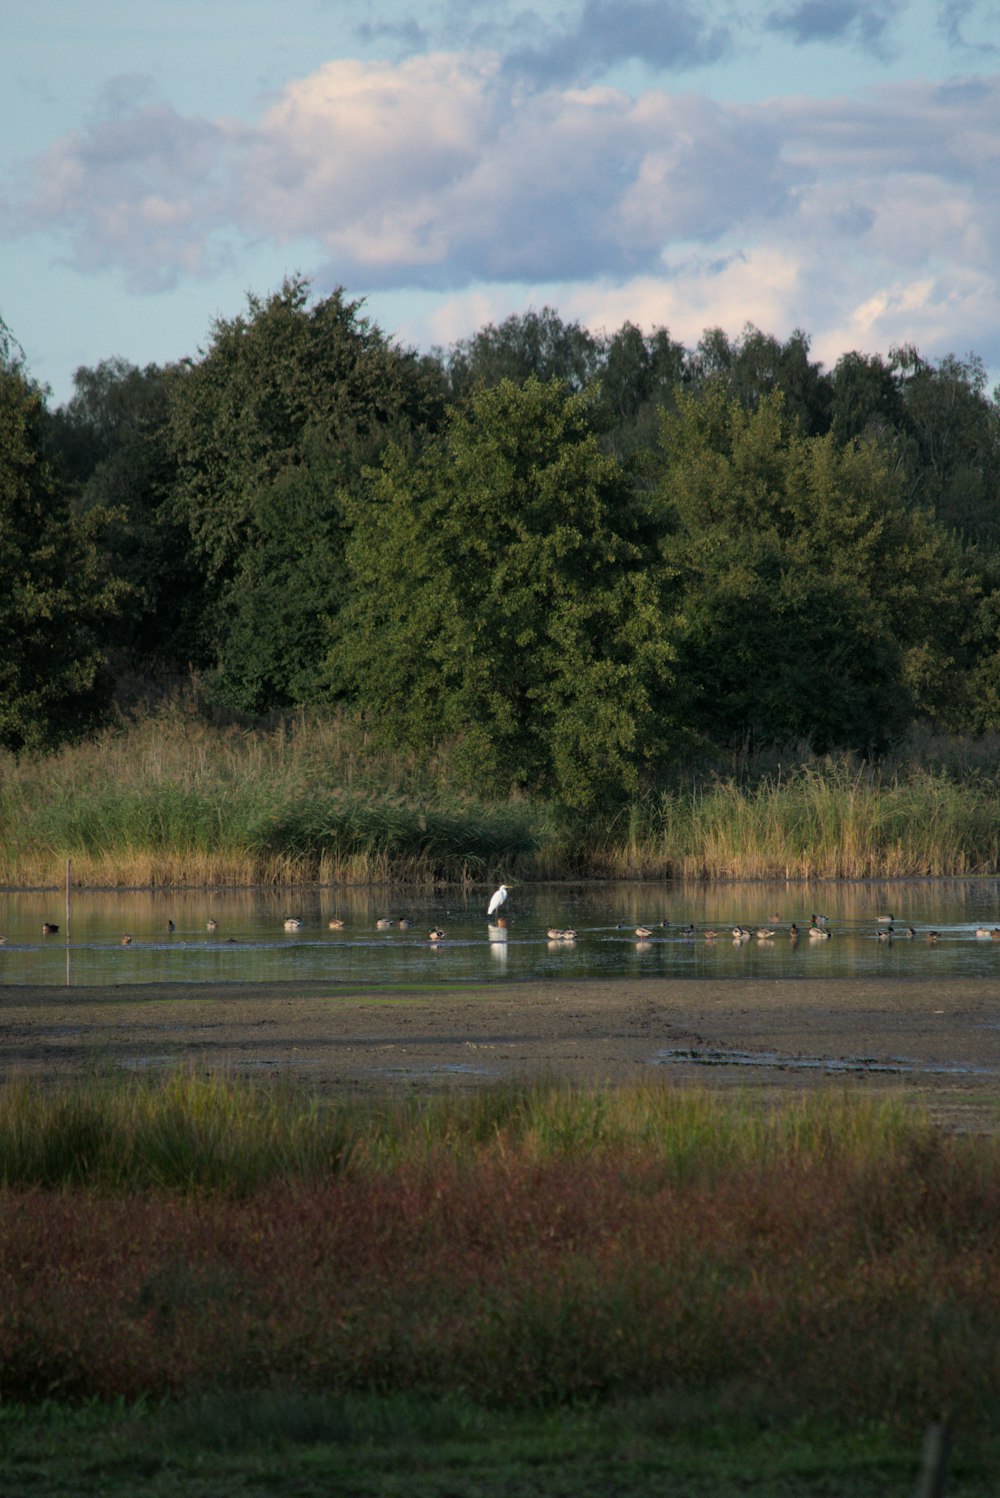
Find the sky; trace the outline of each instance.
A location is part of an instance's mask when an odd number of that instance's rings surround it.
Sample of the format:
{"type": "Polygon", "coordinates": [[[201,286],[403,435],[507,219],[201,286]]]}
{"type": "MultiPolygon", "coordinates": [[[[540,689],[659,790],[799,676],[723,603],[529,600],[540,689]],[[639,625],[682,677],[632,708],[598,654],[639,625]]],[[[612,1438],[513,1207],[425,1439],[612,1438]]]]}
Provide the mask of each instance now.
{"type": "Polygon", "coordinates": [[[883,354],[907,342],[928,358],[975,353],[1000,380],[1000,0],[420,0],[54,0],[5,0],[0,129],[0,314],[55,406],[72,397],[74,370],[117,356],[141,366],[197,356],[209,345],[215,320],[235,317],[291,276],[306,276],[317,298],[341,285],[383,331],[411,348],[446,346],[505,316],[547,306],[595,331],[662,327],[691,348],[709,327],[737,336],[748,322],[782,339],[801,328],[828,369],[848,350],[883,354]]]}

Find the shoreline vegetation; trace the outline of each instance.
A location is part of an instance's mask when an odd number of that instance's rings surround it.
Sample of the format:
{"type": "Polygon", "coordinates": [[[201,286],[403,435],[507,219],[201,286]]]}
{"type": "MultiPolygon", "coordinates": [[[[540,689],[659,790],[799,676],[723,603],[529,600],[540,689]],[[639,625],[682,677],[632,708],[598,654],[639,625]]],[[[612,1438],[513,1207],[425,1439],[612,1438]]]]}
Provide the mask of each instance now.
{"type": "Polygon", "coordinates": [[[23,1082],[0,1095],[0,1395],[5,1416],[30,1428],[101,1408],[135,1424],[134,1439],[187,1419],[193,1442],[233,1428],[231,1457],[246,1461],[248,1412],[270,1399],[302,1441],[348,1447],[376,1401],[385,1413],[463,1407],[483,1438],[503,1420],[552,1418],[547,1444],[585,1416],[626,1445],[666,1442],[697,1466],[725,1430],[732,1468],[705,1492],[745,1491],[748,1451],[760,1462],[762,1435],[790,1450],[812,1426],[810,1474],[824,1494],[897,1491],[822,1463],[853,1432],[857,1467],[916,1450],[927,1424],[947,1421],[967,1455],[995,1437],[1000,1351],[981,1329],[994,1318],[1000,1257],[1000,1144],[994,1137],[945,1135],[891,1098],[804,1095],[775,1100],[647,1085],[612,1089],[517,1083],[459,1097],[321,1100],[297,1089],[179,1073],[156,1081],[98,1076],[54,1091],[23,1082]]]}
{"type": "Polygon", "coordinates": [[[181,701],[110,727],[89,740],[32,759],[0,755],[0,884],[10,887],[59,887],[69,859],[77,887],[231,886],[388,883],[417,885],[479,883],[501,874],[520,879],[776,880],[954,877],[996,874],[1000,868],[1000,741],[927,740],[876,767],[855,759],[792,755],[731,771],[703,772],[645,792],[614,813],[573,819],[542,799],[463,791],[447,749],[422,757],[372,749],[363,726],[346,714],[310,712],[267,729],[212,725],[181,701]]]}

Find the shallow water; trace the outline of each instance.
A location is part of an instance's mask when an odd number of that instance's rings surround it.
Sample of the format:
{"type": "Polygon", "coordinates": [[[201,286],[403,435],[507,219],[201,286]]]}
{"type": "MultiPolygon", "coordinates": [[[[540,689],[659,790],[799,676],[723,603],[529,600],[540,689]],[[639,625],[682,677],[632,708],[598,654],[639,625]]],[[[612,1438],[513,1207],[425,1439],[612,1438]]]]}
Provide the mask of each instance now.
{"type": "Polygon", "coordinates": [[[644,977],[1000,977],[1000,942],[975,937],[977,926],[1000,927],[1000,879],[802,884],[687,885],[646,883],[530,884],[511,888],[505,928],[489,925],[485,912],[489,890],[421,892],[398,888],[180,891],[72,891],[67,935],[65,891],[0,892],[0,985],[262,982],[312,980],[375,984],[465,980],[644,977]],[[772,940],[733,941],[729,931],[736,923],[755,928],[763,924],[777,927],[772,940]],[[833,939],[816,943],[805,936],[813,911],[828,915],[833,939]],[[894,914],[897,936],[890,942],[877,940],[877,916],[894,914]],[[575,928],[574,942],[549,942],[548,927],[575,928]],[[408,917],[411,929],[378,930],[376,920],[408,917]],[[303,930],[286,934],[282,920],[290,914],[302,918],[303,930]],[[637,940],[634,927],[651,925],[651,938],[637,940]],[[793,921],[804,931],[797,943],[787,933],[793,921]],[[42,936],[45,921],[59,925],[56,935],[42,936]],[[443,927],[445,939],[431,943],[428,932],[443,927]],[[328,921],[342,917],[344,929],[330,931],[328,921]],[[718,930],[718,940],[705,941],[706,926],[718,930]],[[897,934],[911,925],[917,934],[908,940],[897,934]],[[940,933],[935,943],[925,939],[929,929],[940,933]],[[207,931],[208,919],[218,920],[218,931],[207,931]]]}

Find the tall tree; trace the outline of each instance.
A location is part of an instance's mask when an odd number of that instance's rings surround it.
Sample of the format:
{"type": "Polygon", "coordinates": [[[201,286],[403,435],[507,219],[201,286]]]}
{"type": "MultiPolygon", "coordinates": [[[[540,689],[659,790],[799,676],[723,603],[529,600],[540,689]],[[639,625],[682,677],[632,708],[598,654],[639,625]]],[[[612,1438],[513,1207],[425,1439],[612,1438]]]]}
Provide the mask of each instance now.
{"type": "Polygon", "coordinates": [[[114,624],[109,644],[117,668],[144,674],[181,673],[190,665],[205,666],[208,646],[205,628],[206,578],[191,553],[190,537],[174,512],[171,501],[175,470],[167,439],[171,370],[151,365],[141,369],[118,357],[75,372],[73,397],[51,417],[49,440],[55,463],[69,484],[74,509],[80,514],[109,509],[115,517],[103,528],[101,541],[110,570],[132,588],[130,606],[114,624]]]}
{"type": "Polygon", "coordinates": [[[45,457],[46,415],[41,391],[24,370],[23,361],[5,327],[0,322],[0,744],[19,752],[49,746],[86,729],[109,707],[111,682],[100,640],[108,619],[116,612],[125,590],[106,576],[94,543],[94,531],[104,518],[96,513],[83,521],[73,516],[45,457]]]}
{"type": "Polygon", "coordinates": [[[976,595],[954,547],[926,514],[906,506],[883,453],[872,443],[840,448],[830,436],[810,438],[787,426],[780,394],[765,398],[752,411],[729,399],[724,389],[713,385],[697,396],[682,397],[677,413],[663,420],[667,464],[662,493],[674,526],[664,552],[681,577],[682,605],[675,620],[679,673],[693,693],[692,720],[714,741],[737,743],[749,735],[761,743],[808,738],[816,748],[884,748],[916,713],[961,714],[961,656],[976,595]]]}
{"type": "Polygon", "coordinates": [[[589,398],[532,378],[519,386],[508,380],[473,397],[467,412],[454,415],[445,435],[415,463],[398,450],[389,455],[368,496],[348,500],[352,602],[339,616],[330,661],[331,680],[369,713],[373,729],[397,743],[425,747],[446,737],[458,741],[469,776],[505,792],[513,785],[548,792],[576,809],[617,801],[635,791],[644,768],[661,760],[671,740],[662,709],[672,676],[649,512],[635,495],[629,469],[601,450],[589,398]]]}
{"type": "Polygon", "coordinates": [[[538,311],[512,315],[498,325],[488,323],[470,338],[455,343],[445,358],[453,396],[457,399],[465,398],[475,391],[493,387],[506,380],[520,385],[533,377],[545,383],[553,379],[561,380],[570,390],[581,391],[591,384],[600,365],[600,344],[579,322],[565,323],[552,308],[547,306],[538,311]]]}
{"type": "Polygon", "coordinates": [[[438,365],[392,343],[360,313],[361,303],[347,300],[341,289],[310,306],[308,282],[295,278],[264,301],[250,296],[247,315],[215,323],[210,347],[199,361],[190,363],[172,384],[169,436],[177,468],[174,503],[215,592],[213,627],[222,696],[252,710],[283,705],[313,677],[317,646],[315,630],[294,627],[282,635],[293,616],[302,625],[310,613],[318,618],[340,603],[332,588],[342,573],[340,510],[343,494],[392,437],[401,440],[437,425],[443,412],[443,374],[438,365]]]}

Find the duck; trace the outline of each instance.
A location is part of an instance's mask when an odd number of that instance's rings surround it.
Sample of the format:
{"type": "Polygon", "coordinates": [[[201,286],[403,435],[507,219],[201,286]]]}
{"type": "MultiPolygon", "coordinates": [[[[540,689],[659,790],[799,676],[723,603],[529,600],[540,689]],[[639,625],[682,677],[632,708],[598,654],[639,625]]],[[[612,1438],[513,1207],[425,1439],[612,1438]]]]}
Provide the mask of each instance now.
{"type": "Polygon", "coordinates": [[[939,932],[935,930],[926,933],[926,940],[930,943],[936,943],[939,938],[939,932]]]}
{"type": "Polygon", "coordinates": [[[828,925],[829,919],[828,915],[822,914],[812,913],[811,918],[813,926],[824,928],[828,925]]]}
{"type": "Polygon", "coordinates": [[[216,932],[219,928],[219,923],[215,918],[210,918],[207,923],[207,930],[210,932],[216,932]]]}
{"type": "Polygon", "coordinates": [[[131,944],[133,939],[131,934],[125,933],[121,938],[120,945],[125,947],[131,944]]]}
{"type": "Polygon", "coordinates": [[[575,929],[569,928],[564,928],[559,934],[559,940],[566,942],[574,942],[577,937],[577,933],[575,929]]]}
{"type": "Polygon", "coordinates": [[[59,925],[49,922],[44,922],[42,925],[42,934],[45,935],[57,934],[59,931],[59,925]]]}
{"type": "Polygon", "coordinates": [[[908,926],[894,930],[895,936],[905,939],[912,939],[917,935],[914,927],[908,926]]]}
{"type": "Polygon", "coordinates": [[[794,941],[798,939],[800,932],[797,924],[792,923],[789,928],[789,937],[794,941]]]}
{"type": "Polygon", "coordinates": [[[284,930],[289,931],[297,931],[302,929],[304,924],[301,918],[295,917],[285,917],[283,924],[284,930]]]}
{"type": "Polygon", "coordinates": [[[878,916],[876,919],[876,924],[892,926],[896,918],[892,914],[878,916]]]}
{"type": "Polygon", "coordinates": [[[712,941],[716,940],[718,936],[718,932],[713,929],[706,929],[703,934],[706,941],[712,941]]]}
{"type": "Polygon", "coordinates": [[[680,934],[684,937],[693,937],[696,933],[695,928],[693,924],[688,924],[682,928],[680,934]]]}
{"type": "Polygon", "coordinates": [[[877,941],[891,941],[894,935],[893,927],[887,927],[878,930],[874,933],[877,941]]]}
{"type": "Polygon", "coordinates": [[[408,918],[402,917],[398,919],[397,924],[398,929],[407,930],[411,928],[412,923],[408,918]]]}
{"type": "Polygon", "coordinates": [[[433,928],[428,934],[430,940],[436,942],[444,939],[445,933],[443,929],[439,928],[433,928]]]}
{"type": "Polygon", "coordinates": [[[635,927],[634,934],[641,939],[649,938],[652,934],[652,928],[642,925],[635,927]]]}
{"type": "Polygon", "coordinates": [[[765,940],[773,938],[776,932],[773,929],[766,927],[756,928],[754,935],[760,940],[765,940]]]}
{"type": "Polygon", "coordinates": [[[386,917],[376,919],[376,929],[384,930],[396,928],[396,921],[394,918],[386,917]]]}
{"type": "Polygon", "coordinates": [[[1000,940],[1000,927],[995,927],[991,929],[990,935],[992,940],[1000,940]]]}
{"type": "Polygon", "coordinates": [[[749,939],[750,931],[739,925],[732,927],[731,933],[735,941],[741,941],[749,939]]]}
{"type": "Polygon", "coordinates": [[[830,939],[832,934],[827,927],[814,925],[809,928],[808,934],[811,939],[830,939]]]}
{"type": "Polygon", "coordinates": [[[328,921],[328,929],[335,930],[342,929],[345,924],[344,920],[339,918],[333,918],[328,921]]]}
{"type": "Polygon", "coordinates": [[[172,919],[168,919],[166,926],[166,930],[168,934],[176,932],[176,927],[175,923],[172,919]]]}

